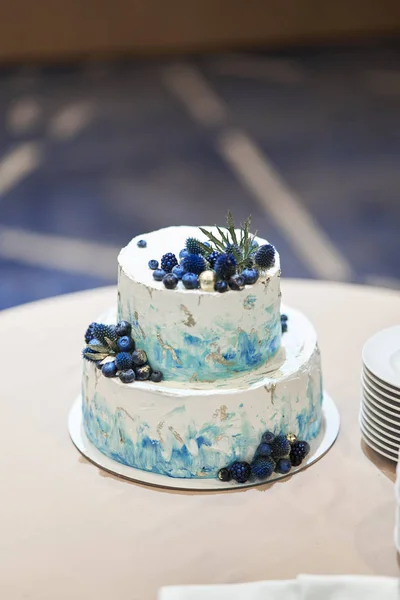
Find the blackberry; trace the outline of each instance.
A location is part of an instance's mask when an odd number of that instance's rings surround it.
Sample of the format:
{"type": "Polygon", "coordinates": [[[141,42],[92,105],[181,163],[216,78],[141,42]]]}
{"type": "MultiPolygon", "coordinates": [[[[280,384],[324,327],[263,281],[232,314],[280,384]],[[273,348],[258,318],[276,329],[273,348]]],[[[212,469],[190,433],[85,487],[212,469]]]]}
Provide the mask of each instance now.
{"type": "Polygon", "coordinates": [[[172,270],[174,266],[178,265],[178,261],[176,257],[173,253],[169,252],[169,253],[164,254],[161,259],[161,269],[165,271],[166,273],[170,273],[172,270]]]}
{"type": "Polygon", "coordinates": [[[222,279],[227,280],[235,274],[237,266],[237,262],[234,256],[230,254],[220,254],[215,263],[214,268],[218,277],[218,278],[222,279]]]}
{"type": "Polygon", "coordinates": [[[188,237],[186,241],[185,247],[189,254],[202,254],[203,252],[199,240],[193,237],[188,237]]]}
{"type": "Polygon", "coordinates": [[[208,255],[207,260],[210,265],[211,268],[213,268],[217,259],[221,256],[221,253],[217,251],[213,251],[208,255]]]}
{"type": "Polygon", "coordinates": [[[290,453],[291,447],[289,442],[285,435],[279,434],[281,435],[276,436],[271,445],[271,450],[273,458],[281,458],[286,456],[290,453]]]}
{"type": "Polygon", "coordinates": [[[218,473],[218,478],[222,481],[226,482],[230,481],[232,477],[231,474],[230,470],[227,468],[222,468],[218,473]]]}
{"type": "Polygon", "coordinates": [[[241,461],[236,461],[231,465],[230,470],[231,475],[233,479],[239,483],[245,483],[249,478],[251,474],[251,470],[250,466],[247,462],[241,461]]]}
{"type": "Polygon", "coordinates": [[[276,466],[274,460],[269,457],[260,456],[254,459],[251,464],[251,472],[253,476],[257,479],[265,479],[269,478],[272,474],[276,466]]]}
{"type": "Polygon", "coordinates": [[[290,459],[293,466],[299,466],[308,454],[310,450],[310,445],[305,441],[297,441],[291,446],[290,455],[290,459]]]}
{"type": "Polygon", "coordinates": [[[127,352],[120,352],[116,355],[115,359],[115,363],[117,367],[117,369],[122,371],[131,369],[133,363],[131,354],[127,352]]]}
{"type": "Polygon", "coordinates": [[[203,256],[196,254],[190,254],[182,259],[182,266],[186,273],[193,273],[198,275],[205,270],[206,266],[206,262],[203,256]]]}
{"type": "Polygon", "coordinates": [[[84,337],[87,344],[95,337],[93,330],[93,329],[96,324],[97,323],[93,322],[88,327],[85,333],[85,335],[84,337]]]}
{"type": "Polygon", "coordinates": [[[275,248],[270,244],[266,244],[260,247],[259,247],[255,254],[255,261],[256,265],[263,269],[268,269],[274,265],[275,261],[275,248]]]}

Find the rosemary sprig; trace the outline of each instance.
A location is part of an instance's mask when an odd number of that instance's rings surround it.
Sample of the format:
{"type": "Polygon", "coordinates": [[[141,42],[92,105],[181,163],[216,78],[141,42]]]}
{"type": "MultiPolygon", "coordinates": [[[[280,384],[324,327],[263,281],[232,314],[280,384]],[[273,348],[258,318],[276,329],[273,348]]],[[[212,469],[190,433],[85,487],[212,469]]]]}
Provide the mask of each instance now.
{"type": "Polygon", "coordinates": [[[245,220],[244,224],[240,226],[240,240],[236,231],[233,217],[230,209],[227,214],[227,224],[226,233],[221,227],[216,226],[219,236],[219,238],[212,232],[200,227],[201,232],[206,236],[211,244],[211,248],[206,246],[200,242],[201,247],[206,257],[214,250],[222,253],[226,253],[226,248],[229,244],[233,246],[232,252],[238,264],[238,269],[239,273],[247,266],[254,251],[253,244],[256,234],[250,234],[251,215],[245,220]],[[235,250],[235,245],[239,249],[235,250]]]}

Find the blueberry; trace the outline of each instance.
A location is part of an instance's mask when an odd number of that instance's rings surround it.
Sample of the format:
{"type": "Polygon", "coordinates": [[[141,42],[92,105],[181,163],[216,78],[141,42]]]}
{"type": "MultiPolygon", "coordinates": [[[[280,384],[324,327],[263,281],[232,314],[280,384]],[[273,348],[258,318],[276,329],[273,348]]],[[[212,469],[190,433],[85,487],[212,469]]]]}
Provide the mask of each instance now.
{"type": "Polygon", "coordinates": [[[151,375],[151,368],[150,366],[146,364],[147,365],[140,366],[135,369],[136,380],[140,381],[147,380],[151,375]]]}
{"type": "Polygon", "coordinates": [[[185,271],[184,270],[182,266],[178,265],[177,264],[174,268],[173,266],[172,273],[179,279],[177,280],[181,280],[185,271]]]}
{"type": "Polygon", "coordinates": [[[187,249],[185,248],[183,248],[179,253],[179,258],[182,259],[186,257],[189,253],[187,249]]]}
{"type": "Polygon", "coordinates": [[[148,262],[148,264],[149,268],[153,270],[157,269],[159,266],[159,262],[157,260],[153,259],[148,262]]]}
{"type": "Polygon", "coordinates": [[[262,439],[262,442],[269,444],[273,442],[275,439],[275,434],[269,431],[265,431],[267,432],[264,432],[261,439],[262,439]]]}
{"type": "Polygon", "coordinates": [[[287,332],[288,328],[287,322],[283,321],[283,323],[281,320],[281,325],[282,333],[283,333],[287,332]]]}
{"type": "Polygon", "coordinates": [[[214,287],[215,291],[222,293],[226,292],[228,289],[228,285],[226,281],[222,280],[216,282],[214,287]]]}
{"type": "Polygon", "coordinates": [[[231,480],[231,474],[229,469],[227,468],[222,468],[218,473],[218,478],[222,481],[227,482],[231,480]]]}
{"type": "Polygon", "coordinates": [[[131,333],[132,328],[130,323],[126,321],[123,320],[118,323],[115,329],[116,335],[119,337],[125,336],[129,336],[131,333]]]}
{"type": "Polygon", "coordinates": [[[120,372],[119,375],[121,382],[126,383],[130,383],[134,381],[136,377],[133,369],[128,369],[130,370],[125,370],[120,372]]]}
{"type": "Polygon", "coordinates": [[[157,269],[153,271],[153,278],[157,281],[162,281],[166,273],[163,269],[157,269]]]}
{"type": "Polygon", "coordinates": [[[163,375],[161,371],[153,371],[150,378],[152,382],[159,382],[163,379],[163,375]]]}
{"type": "Polygon", "coordinates": [[[103,365],[101,360],[99,361],[98,361],[94,364],[96,364],[96,368],[100,370],[102,370],[103,365]]]}
{"type": "Polygon", "coordinates": [[[251,285],[256,283],[259,277],[259,272],[255,269],[254,269],[247,268],[243,270],[242,275],[244,278],[246,286],[247,285],[251,285]]]}
{"type": "Polygon", "coordinates": [[[275,471],[281,474],[287,474],[290,470],[292,466],[290,459],[286,458],[280,458],[276,463],[275,471]]]}
{"type": "Polygon", "coordinates": [[[110,377],[115,377],[117,372],[117,368],[115,362],[116,361],[112,361],[105,363],[102,367],[102,373],[105,377],[112,378],[110,377]]]}
{"type": "Polygon", "coordinates": [[[140,349],[135,351],[132,354],[132,360],[135,366],[140,366],[144,365],[147,361],[147,356],[145,351],[140,349]]]}
{"type": "Polygon", "coordinates": [[[117,344],[119,351],[124,352],[126,352],[133,351],[135,346],[134,342],[132,338],[128,336],[122,336],[117,339],[117,344]]]}
{"type": "Polygon", "coordinates": [[[163,282],[165,287],[168,289],[172,289],[176,288],[177,285],[179,280],[177,276],[175,274],[171,273],[167,273],[163,278],[163,282]]]}
{"type": "Polygon", "coordinates": [[[229,280],[229,286],[232,290],[239,291],[243,290],[245,285],[245,280],[243,276],[241,275],[233,275],[229,280]]]}
{"type": "Polygon", "coordinates": [[[143,239],[142,239],[137,242],[137,246],[140,248],[146,248],[147,246],[147,242],[143,239]]]}
{"type": "Polygon", "coordinates": [[[183,284],[186,289],[197,289],[199,286],[199,280],[198,275],[197,275],[193,273],[185,273],[182,278],[182,280],[183,284]]]}

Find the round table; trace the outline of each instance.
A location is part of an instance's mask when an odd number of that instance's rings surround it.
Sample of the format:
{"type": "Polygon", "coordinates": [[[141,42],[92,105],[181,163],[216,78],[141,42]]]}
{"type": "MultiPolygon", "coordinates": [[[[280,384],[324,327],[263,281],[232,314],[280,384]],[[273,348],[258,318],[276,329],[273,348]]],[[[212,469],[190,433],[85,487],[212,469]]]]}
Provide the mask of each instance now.
{"type": "Polygon", "coordinates": [[[308,469],[273,484],[241,491],[206,493],[191,493],[151,488],[120,479],[99,469],[80,455],[68,437],[67,414],[80,389],[80,356],[83,333],[88,323],[117,300],[114,287],[49,299],[2,312],[0,318],[2,380],[1,387],[1,436],[0,597],[9,600],[136,600],[155,599],[159,587],[172,584],[203,584],[291,578],[300,573],[355,573],[399,576],[399,568],[393,537],[395,504],[394,491],[395,465],[371,451],[361,441],[358,422],[362,344],[376,331],[399,322],[400,294],[382,289],[300,280],[285,280],[282,285],[284,302],[305,312],[315,324],[320,340],[325,386],[339,408],[342,420],[339,438],[328,454],[308,469]]]}

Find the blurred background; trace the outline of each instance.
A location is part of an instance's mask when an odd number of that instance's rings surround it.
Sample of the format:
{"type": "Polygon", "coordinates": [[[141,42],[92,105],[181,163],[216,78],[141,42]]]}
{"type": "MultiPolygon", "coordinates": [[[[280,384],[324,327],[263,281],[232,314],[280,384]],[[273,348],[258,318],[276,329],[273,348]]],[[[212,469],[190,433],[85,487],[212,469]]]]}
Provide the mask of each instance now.
{"type": "Polygon", "coordinates": [[[0,29],[0,309],[49,296],[116,283],[116,253],[136,234],[172,224],[224,224],[228,207],[239,222],[251,212],[255,229],[279,248],[285,277],[308,277],[400,288],[400,4],[397,0],[339,0],[334,3],[307,0],[195,1],[82,0],[65,3],[57,0],[17,0],[2,10],[0,29]]]}

